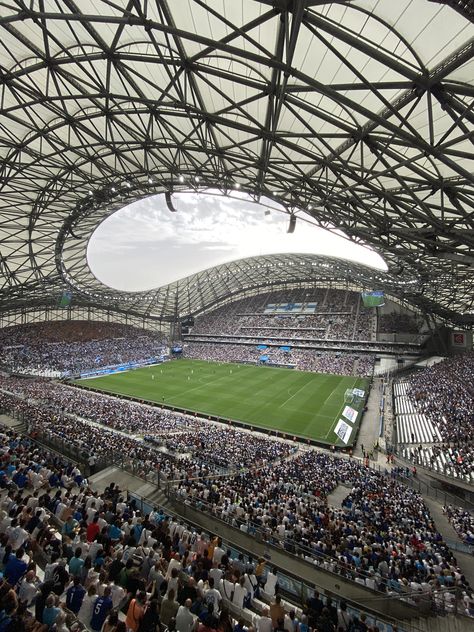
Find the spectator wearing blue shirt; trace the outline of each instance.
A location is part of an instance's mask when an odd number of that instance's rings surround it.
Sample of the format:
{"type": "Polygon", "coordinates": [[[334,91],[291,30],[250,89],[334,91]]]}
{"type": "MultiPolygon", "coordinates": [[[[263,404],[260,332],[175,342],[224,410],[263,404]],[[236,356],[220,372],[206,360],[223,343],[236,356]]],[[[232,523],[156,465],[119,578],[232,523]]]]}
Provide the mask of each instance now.
{"type": "Polygon", "coordinates": [[[49,483],[52,488],[55,487],[59,487],[60,485],[60,480],[56,473],[54,471],[49,478],[49,483]]]}
{"type": "Polygon", "coordinates": [[[61,610],[60,608],[56,606],[56,595],[50,594],[46,601],[46,605],[44,609],[42,619],[42,623],[48,626],[48,629],[51,629],[55,622],[61,610]]]}
{"type": "Polygon", "coordinates": [[[108,531],[108,535],[113,543],[121,539],[122,535],[122,532],[119,525],[120,525],[120,521],[117,520],[115,523],[111,524],[108,531]]]}
{"type": "Polygon", "coordinates": [[[74,578],[78,577],[80,578],[82,573],[82,569],[84,565],[84,561],[81,556],[82,554],[82,550],[79,546],[75,550],[74,556],[70,559],[68,567],[69,568],[69,572],[74,578]]]}
{"type": "Polygon", "coordinates": [[[16,603],[12,602],[7,604],[5,609],[0,612],[0,632],[4,632],[12,623],[16,608],[16,603]]]}
{"type": "Polygon", "coordinates": [[[103,597],[100,597],[95,601],[92,615],[90,625],[91,629],[95,632],[100,632],[109,612],[113,606],[111,596],[111,590],[109,586],[104,589],[104,593],[103,597]]]}
{"type": "Polygon", "coordinates": [[[66,593],[66,606],[76,615],[79,611],[86,592],[85,588],[81,585],[80,581],[80,577],[75,576],[73,581],[73,585],[69,587],[66,593]]]}
{"type": "Polygon", "coordinates": [[[61,533],[71,538],[72,539],[74,538],[75,532],[79,525],[78,521],[71,515],[68,518],[64,524],[61,533]]]}
{"type": "Polygon", "coordinates": [[[27,567],[26,562],[22,559],[24,556],[24,552],[23,548],[19,548],[17,551],[15,556],[11,555],[6,564],[4,574],[11,586],[15,586],[20,578],[26,573],[27,567]]]}

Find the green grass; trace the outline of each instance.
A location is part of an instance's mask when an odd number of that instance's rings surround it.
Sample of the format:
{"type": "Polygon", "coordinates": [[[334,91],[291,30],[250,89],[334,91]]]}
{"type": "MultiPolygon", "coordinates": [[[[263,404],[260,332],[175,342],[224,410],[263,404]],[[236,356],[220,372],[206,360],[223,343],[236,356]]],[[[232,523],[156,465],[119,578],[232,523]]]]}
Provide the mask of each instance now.
{"type": "MultiPolygon", "coordinates": [[[[157,366],[149,367],[92,379],[78,380],[78,384],[110,393],[120,394],[211,415],[215,415],[239,421],[254,427],[263,427],[332,444],[343,445],[333,430],[345,406],[344,397],[346,389],[356,387],[368,390],[369,379],[305,372],[289,369],[233,364],[225,364],[196,360],[182,359],[157,366]]],[[[353,431],[351,441],[357,434],[353,431]]],[[[360,414],[355,425],[359,423],[360,414]]]]}

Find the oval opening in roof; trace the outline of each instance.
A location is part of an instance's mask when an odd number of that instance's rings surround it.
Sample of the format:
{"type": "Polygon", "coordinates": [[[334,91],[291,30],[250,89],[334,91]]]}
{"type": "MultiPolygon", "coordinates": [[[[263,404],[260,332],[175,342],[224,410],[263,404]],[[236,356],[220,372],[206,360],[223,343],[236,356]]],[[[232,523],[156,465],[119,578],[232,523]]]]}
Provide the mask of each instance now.
{"type": "Polygon", "coordinates": [[[216,190],[208,190],[197,193],[191,191],[172,194],[171,202],[178,212],[170,212],[164,194],[155,195],[125,206],[102,222],[93,233],[88,245],[87,258],[92,273],[105,285],[123,291],[146,291],[172,282],[209,267],[251,256],[285,253],[298,253],[333,256],[364,264],[378,270],[388,270],[384,260],[370,248],[349,241],[342,236],[318,227],[307,221],[312,219],[304,213],[298,213],[293,233],[288,233],[289,215],[273,200],[262,198],[258,204],[248,195],[238,190],[227,196],[216,190]]]}

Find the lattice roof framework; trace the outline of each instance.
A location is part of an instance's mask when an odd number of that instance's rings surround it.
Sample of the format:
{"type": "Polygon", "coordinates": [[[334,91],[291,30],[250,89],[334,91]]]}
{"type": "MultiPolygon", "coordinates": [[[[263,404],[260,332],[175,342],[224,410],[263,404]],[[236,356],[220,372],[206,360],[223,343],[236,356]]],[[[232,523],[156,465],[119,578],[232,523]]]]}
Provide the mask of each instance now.
{"type": "MultiPolygon", "coordinates": [[[[190,279],[146,293],[130,294],[109,290],[95,279],[85,263],[86,242],[97,223],[119,207],[155,192],[217,186],[225,192],[237,184],[256,198],[269,195],[285,205],[289,212],[308,213],[323,226],[342,229],[353,239],[373,245],[390,264],[389,273],[378,280],[367,270],[363,284],[395,289],[414,304],[454,321],[474,309],[473,266],[474,193],[472,168],[474,68],[474,35],[471,4],[422,0],[362,0],[331,2],[320,0],[80,0],[13,0],[0,3],[0,310],[49,302],[65,287],[72,284],[77,302],[169,316],[190,287],[190,279]]],[[[212,283],[213,272],[202,273],[209,283],[186,309],[198,309],[220,292],[232,292],[251,278],[251,265],[234,263],[235,277],[220,287],[212,283]]],[[[345,274],[350,279],[357,267],[349,265],[345,274]]]]}

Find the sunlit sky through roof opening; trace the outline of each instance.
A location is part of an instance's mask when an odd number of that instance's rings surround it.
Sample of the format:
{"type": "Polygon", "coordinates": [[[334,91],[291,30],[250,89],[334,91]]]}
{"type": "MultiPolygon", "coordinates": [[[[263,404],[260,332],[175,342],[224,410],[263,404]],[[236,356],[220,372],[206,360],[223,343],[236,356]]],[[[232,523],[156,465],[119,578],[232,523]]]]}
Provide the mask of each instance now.
{"type": "Polygon", "coordinates": [[[261,198],[259,205],[252,201],[246,193],[234,192],[230,197],[209,190],[198,193],[191,192],[174,193],[172,199],[176,214],[169,211],[163,194],[152,196],[124,207],[100,224],[90,239],[87,256],[91,270],[100,281],[113,288],[128,291],[150,290],[210,267],[245,257],[281,253],[304,253],[333,256],[361,263],[380,270],[386,270],[387,266],[381,257],[369,248],[351,242],[338,235],[303,221],[311,218],[299,212],[294,233],[287,234],[289,217],[273,200],[261,198]]]}

